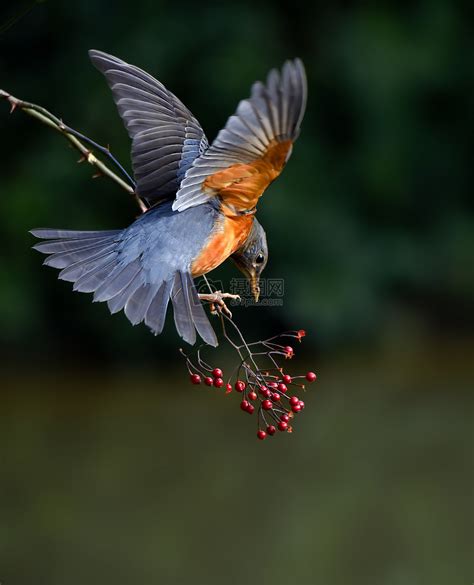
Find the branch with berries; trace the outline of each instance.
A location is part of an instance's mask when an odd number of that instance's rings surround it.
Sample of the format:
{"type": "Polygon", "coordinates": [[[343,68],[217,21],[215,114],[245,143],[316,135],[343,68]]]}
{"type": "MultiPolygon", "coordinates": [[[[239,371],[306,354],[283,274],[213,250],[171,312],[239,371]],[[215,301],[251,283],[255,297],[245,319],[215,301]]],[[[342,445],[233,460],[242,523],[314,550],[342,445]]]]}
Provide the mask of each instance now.
{"type": "MultiPolygon", "coordinates": [[[[262,341],[247,342],[222,299],[217,297],[209,285],[209,295],[200,295],[201,299],[211,303],[211,312],[220,318],[223,336],[238,355],[238,363],[227,377],[220,368],[212,365],[205,359],[204,354],[211,350],[210,346],[204,345],[189,353],[179,350],[185,360],[191,383],[221,389],[228,395],[234,390],[241,397],[239,409],[251,415],[256,411],[257,437],[262,440],[278,432],[292,433],[295,417],[305,409],[305,403],[296,393],[304,392],[306,383],[314,383],[318,377],[311,371],[304,374],[291,374],[281,365],[295,356],[294,348],[286,343],[290,339],[300,343],[306,334],[304,330],[286,332],[262,341]]],[[[59,118],[41,106],[21,100],[0,89],[0,98],[10,102],[10,114],[17,110],[23,111],[63,135],[81,155],[79,162],[85,161],[98,169],[93,177],[106,176],[134,198],[143,214],[149,208],[136,192],[136,183],[107,147],[102,146],[85,135],[67,125],[59,118]],[[95,151],[107,159],[115,167],[115,171],[96,155],[95,151]]],[[[232,298],[236,295],[225,295],[232,298]]]]}
{"type": "Polygon", "coordinates": [[[306,403],[294,392],[305,391],[305,382],[314,383],[318,377],[311,371],[304,374],[291,374],[280,364],[284,361],[291,360],[295,354],[293,347],[285,344],[288,338],[301,342],[306,334],[304,330],[291,331],[260,341],[248,343],[234,321],[222,311],[220,315],[224,337],[236,351],[239,357],[239,363],[226,377],[221,368],[213,366],[204,358],[205,346],[197,349],[192,354],[179,350],[185,359],[191,383],[195,385],[204,384],[218,389],[225,388],[225,394],[230,394],[233,390],[241,396],[240,406],[241,410],[251,415],[256,411],[257,437],[261,440],[274,435],[278,431],[292,433],[295,415],[303,411],[306,403]],[[237,338],[236,341],[228,330],[227,323],[237,338]]]}

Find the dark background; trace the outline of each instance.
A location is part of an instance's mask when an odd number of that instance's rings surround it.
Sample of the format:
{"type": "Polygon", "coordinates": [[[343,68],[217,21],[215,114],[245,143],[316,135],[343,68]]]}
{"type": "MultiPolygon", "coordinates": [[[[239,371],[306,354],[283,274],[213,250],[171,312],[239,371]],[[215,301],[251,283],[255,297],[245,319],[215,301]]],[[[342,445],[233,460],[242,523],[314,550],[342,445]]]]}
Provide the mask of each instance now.
{"type": "MultiPolygon", "coordinates": [[[[235,319],[251,340],[302,326],[309,333],[291,365],[297,370],[316,369],[320,380],[305,397],[307,407],[294,434],[257,443],[254,422],[238,411],[238,397],[190,387],[177,350],[180,344],[170,321],[163,336],[155,338],[142,326],[132,328],[122,314],[111,317],[103,304],[91,304],[89,295],[72,294],[70,284],[57,281],[56,271],[41,267],[42,257],[33,251],[28,229],[41,226],[107,230],[128,225],[138,212],[132,199],[106,179],[91,180],[92,168],[74,164],[78,157],[61,137],[19,111],[9,117],[7,104],[0,104],[0,371],[0,581],[5,584],[191,584],[466,585],[474,580],[472,363],[474,354],[473,75],[474,48],[471,3],[442,0],[361,4],[248,2],[229,3],[151,2],[62,2],[49,0],[37,4],[9,3],[0,9],[0,87],[23,99],[39,103],[112,150],[128,166],[129,143],[104,80],[88,62],[88,48],[104,49],[156,75],[190,107],[212,139],[255,80],[293,55],[304,59],[309,81],[308,110],[290,164],[260,202],[259,217],[269,234],[270,258],[265,276],[285,279],[284,307],[235,309],[235,319]]],[[[225,346],[210,354],[214,363],[229,367],[235,359],[225,346]]],[[[219,268],[212,276],[226,283],[237,273],[233,266],[219,268]]]]}

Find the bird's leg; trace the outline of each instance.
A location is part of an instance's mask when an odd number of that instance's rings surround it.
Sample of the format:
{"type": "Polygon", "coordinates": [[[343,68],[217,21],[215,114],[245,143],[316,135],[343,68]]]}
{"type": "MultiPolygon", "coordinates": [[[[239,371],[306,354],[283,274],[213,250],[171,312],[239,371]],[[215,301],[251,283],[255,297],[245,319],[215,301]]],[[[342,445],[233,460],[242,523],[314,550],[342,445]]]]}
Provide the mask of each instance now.
{"type": "Polygon", "coordinates": [[[212,314],[216,314],[221,311],[225,313],[229,318],[232,318],[232,314],[225,303],[224,299],[239,300],[241,296],[229,293],[224,293],[221,291],[216,291],[206,294],[202,294],[202,293],[198,295],[200,300],[209,302],[211,311],[212,314]]]}

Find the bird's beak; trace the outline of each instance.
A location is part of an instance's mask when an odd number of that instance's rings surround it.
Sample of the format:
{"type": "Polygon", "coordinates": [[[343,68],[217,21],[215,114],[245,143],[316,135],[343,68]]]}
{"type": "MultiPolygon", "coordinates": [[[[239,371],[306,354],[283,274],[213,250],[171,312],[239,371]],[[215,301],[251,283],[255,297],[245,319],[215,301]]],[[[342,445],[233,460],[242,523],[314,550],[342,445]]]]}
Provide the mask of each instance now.
{"type": "Polygon", "coordinates": [[[260,278],[255,268],[248,268],[243,261],[237,256],[233,256],[232,258],[238,268],[242,273],[247,278],[250,285],[250,290],[256,304],[259,300],[260,294],[260,285],[259,287],[260,278]]]}
{"type": "Polygon", "coordinates": [[[255,273],[250,275],[250,279],[251,291],[253,296],[256,303],[258,302],[260,295],[259,278],[255,273]]]}

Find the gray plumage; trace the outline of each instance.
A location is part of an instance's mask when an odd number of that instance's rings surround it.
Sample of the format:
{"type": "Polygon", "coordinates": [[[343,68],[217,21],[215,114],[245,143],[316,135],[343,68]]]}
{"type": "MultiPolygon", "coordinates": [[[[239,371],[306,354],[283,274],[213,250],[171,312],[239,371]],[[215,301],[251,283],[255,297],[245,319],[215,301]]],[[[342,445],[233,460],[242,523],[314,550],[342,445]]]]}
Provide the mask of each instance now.
{"type": "Polygon", "coordinates": [[[158,81],[144,71],[117,58],[99,51],[91,50],[89,55],[94,66],[103,73],[110,87],[120,115],[132,140],[132,162],[138,195],[150,204],[167,197],[174,198],[181,181],[194,159],[204,152],[208,147],[208,141],[199,123],[179,99],[158,81]]]}
{"type": "Polygon", "coordinates": [[[134,325],[144,321],[156,335],[162,332],[169,300],[173,305],[176,328],[183,339],[192,345],[196,342],[196,330],[206,343],[216,346],[217,340],[199,298],[190,273],[193,258],[198,255],[214,227],[218,212],[212,205],[204,205],[184,213],[172,212],[171,202],[165,202],[142,215],[126,229],[100,232],[90,232],[43,229],[31,230],[32,234],[41,239],[53,240],[35,244],[34,249],[49,255],[44,264],[62,269],[58,278],[74,283],[74,290],[94,293],[94,302],[107,302],[112,313],[124,309],[126,316],[134,325]]]}

